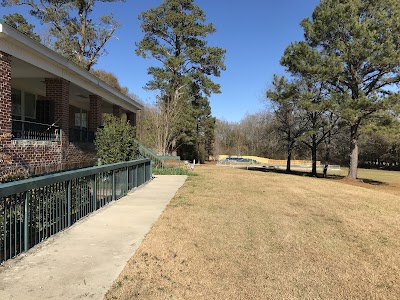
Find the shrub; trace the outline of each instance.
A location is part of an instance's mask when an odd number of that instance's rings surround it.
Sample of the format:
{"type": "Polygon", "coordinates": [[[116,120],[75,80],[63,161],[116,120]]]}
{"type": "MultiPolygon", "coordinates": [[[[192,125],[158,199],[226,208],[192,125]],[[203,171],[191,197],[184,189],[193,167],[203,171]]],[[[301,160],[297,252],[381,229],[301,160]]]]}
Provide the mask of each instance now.
{"type": "Polygon", "coordinates": [[[108,164],[132,160],[136,158],[137,152],[137,147],[133,140],[135,137],[135,128],[128,123],[126,117],[118,118],[112,115],[104,115],[104,127],[99,129],[96,134],[95,144],[97,149],[97,154],[102,164],[108,164]]]}

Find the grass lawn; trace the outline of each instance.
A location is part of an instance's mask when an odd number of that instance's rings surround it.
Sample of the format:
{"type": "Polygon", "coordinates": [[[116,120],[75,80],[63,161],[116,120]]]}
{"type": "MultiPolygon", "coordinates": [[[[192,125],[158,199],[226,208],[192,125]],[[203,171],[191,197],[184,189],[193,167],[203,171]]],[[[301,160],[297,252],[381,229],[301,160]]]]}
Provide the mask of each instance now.
{"type": "MultiPolygon", "coordinates": [[[[368,188],[389,193],[400,196],[400,171],[388,171],[384,170],[364,169],[359,169],[358,174],[359,181],[354,181],[342,180],[342,182],[349,184],[368,188]]],[[[341,168],[341,171],[336,173],[338,176],[339,180],[348,174],[348,168],[341,168]]]]}
{"type": "Polygon", "coordinates": [[[176,195],[115,282],[105,299],[400,299],[400,190],[398,173],[380,173],[378,180],[372,171],[360,172],[360,177],[374,177],[368,182],[353,184],[341,179],[324,179],[206,165],[195,167],[199,176],[190,177],[176,195]],[[371,184],[376,181],[381,184],[371,184]]]}

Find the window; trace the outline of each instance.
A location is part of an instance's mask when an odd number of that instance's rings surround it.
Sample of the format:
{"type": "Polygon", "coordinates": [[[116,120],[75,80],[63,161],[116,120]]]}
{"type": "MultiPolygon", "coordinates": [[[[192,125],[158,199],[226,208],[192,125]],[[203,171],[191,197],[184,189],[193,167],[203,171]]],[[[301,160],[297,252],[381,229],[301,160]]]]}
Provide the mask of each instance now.
{"type": "Polygon", "coordinates": [[[12,96],[11,94],[12,100],[12,115],[14,116],[21,117],[22,109],[22,99],[21,92],[20,90],[12,89],[12,96]]]}
{"type": "Polygon", "coordinates": [[[35,119],[36,117],[36,95],[35,95],[25,92],[24,95],[24,109],[25,117],[28,118],[35,119]]]}
{"type": "Polygon", "coordinates": [[[84,109],[75,108],[75,127],[85,129],[89,128],[88,127],[88,116],[87,111],[83,110],[84,109]]]}
{"type": "Polygon", "coordinates": [[[12,113],[13,119],[18,119],[22,120],[31,119],[36,119],[36,95],[16,89],[12,89],[11,97],[12,99],[12,113]]]}
{"type": "Polygon", "coordinates": [[[94,138],[94,133],[87,130],[88,128],[88,113],[86,110],[70,105],[70,134],[69,139],[70,137],[70,142],[82,142],[86,143],[89,142],[93,142],[94,138]]]}

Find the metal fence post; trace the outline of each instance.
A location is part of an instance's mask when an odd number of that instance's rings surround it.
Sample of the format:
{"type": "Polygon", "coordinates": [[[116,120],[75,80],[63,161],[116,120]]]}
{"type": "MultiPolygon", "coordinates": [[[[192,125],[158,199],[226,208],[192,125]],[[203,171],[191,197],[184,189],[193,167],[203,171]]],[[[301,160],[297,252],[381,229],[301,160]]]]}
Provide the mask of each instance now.
{"type": "Polygon", "coordinates": [[[72,226],[71,225],[72,218],[71,209],[72,191],[72,182],[73,181],[69,180],[67,182],[67,217],[68,227],[72,226]]]}
{"type": "Polygon", "coordinates": [[[115,170],[112,170],[112,200],[115,200],[116,198],[115,182],[115,170]]]}
{"type": "Polygon", "coordinates": [[[151,160],[150,162],[146,162],[145,165],[146,173],[145,182],[149,181],[151,177],[151,160]]]}
{"type": "Polygon", "coordinates": [[[130,186],[128,186],[129,190],[132,190],[134,188],[133,185],[133,167],[131,167],[129,172],[130,174],[130,180],[129,182],[130,186]]]}
{"type": "Polygon", "coordinates": [[[136,188],[138,185],[138,165],[135,165],[135,172],[134,187],[136,188]]]}
{"type": "Polygon", "coordinates": [[[146,164],[144,161],[143,166],[143,170],[144,168],[143,173],[143,180],[142,184],[144,184],[146,181],[146,164]]]}
{"type": "Polygon", "coordinates": [[[150,173],[149,180],[152,178],[153,171],[152,173],[153,169],[153,165],[151,160],[150,163],[150,167],[149,165],[150,171],[150,173]]]}
{"type": "Polygon", "coordinates": [[[125,194],[127,194],[129,189],[129,168],[127,165],[126,170],[126,187],[125,194]]]}
{"type": "MultiPolygon", "coordinates": [[[[24,250],[25,252],[29,250],[29,223],[28,225],[29,219],[29,199],[30,193],[28,190],[25,194],[24,213],[24,250]]],[[[10,255],[11,257],[11,252],[10,255]]]]}
{"type": "Polygon", "coordinates": [[[94,174],[93,192],[93,211],[96,211],[97,209],[97,174],[94,174]]]}

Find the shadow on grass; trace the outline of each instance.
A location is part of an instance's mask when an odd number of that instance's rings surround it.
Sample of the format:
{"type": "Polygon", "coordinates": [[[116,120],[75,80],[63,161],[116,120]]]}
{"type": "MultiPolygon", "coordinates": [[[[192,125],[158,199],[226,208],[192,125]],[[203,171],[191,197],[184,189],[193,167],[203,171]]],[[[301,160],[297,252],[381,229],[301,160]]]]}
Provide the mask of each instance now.
{"type": "MultiPolygon", "coordinates": [[[[317,174],[317,176],[312,176],[310,171],[303,171],[293,170],[289,173],[286,172],[286,170],[274,168],[264,167],[250,167],[246,170],[252,171],[267,172],[283,174],[291,175],[296,176],[300,176],[305,177],[303,176],[318,178],[322,178],[327,179],[352,181],[354,180],[349,179],[345,176],[339,175],[329,174],[325,177],[321,174],[317,174]]],[[[355,182],[360,182],[372,185],[379,186],[388,185],[388,184],[384,182],[371,179],[358,178],[355,182]]],[[[241,168],[245,170],[247,169],[245,168],[241,168]]]]}
{"type": "Polygon", "coordinates": [[[368,184],[373,185],[379,186],[384,185],[388,185],[387,183],[380,181],[369,179],[361,179],[363,178],[359,179],[361,181],[368,184]]]}
{"type": "MultiPolygon", "coordinates": [[[[359,182],[371,185],[380,186],[390,185],[388,183],[376,180],[363,178],[359,178],[354,182],[359,182]]],[[[341,175],[330,175],[326,178],[331,179],[338,180],[342,180],[353,181],[353,180],[341,175]]]]}

